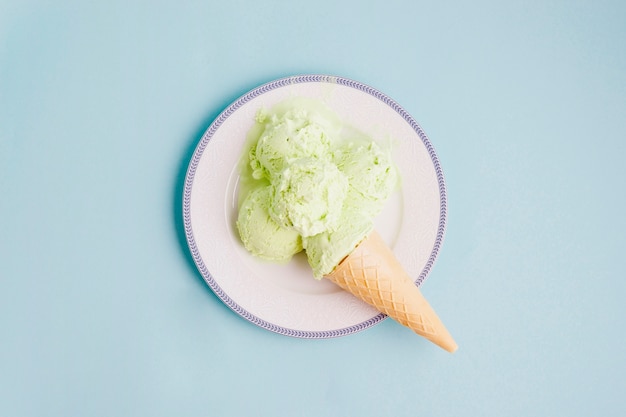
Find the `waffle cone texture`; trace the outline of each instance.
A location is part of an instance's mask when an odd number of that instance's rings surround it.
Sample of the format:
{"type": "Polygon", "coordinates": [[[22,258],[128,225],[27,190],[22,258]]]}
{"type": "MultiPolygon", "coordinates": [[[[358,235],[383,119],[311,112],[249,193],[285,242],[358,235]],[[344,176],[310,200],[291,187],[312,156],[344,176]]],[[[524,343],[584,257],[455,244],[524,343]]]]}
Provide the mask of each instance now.
{"type": "Polygon", "coordinates": [[[449,352],[457,351],[457,345],[433,309],[401,265],[391,250],[382,239],[378,233],[374,231],[352,251],[326,278],[330,280],[360,299],[449,352]]]}

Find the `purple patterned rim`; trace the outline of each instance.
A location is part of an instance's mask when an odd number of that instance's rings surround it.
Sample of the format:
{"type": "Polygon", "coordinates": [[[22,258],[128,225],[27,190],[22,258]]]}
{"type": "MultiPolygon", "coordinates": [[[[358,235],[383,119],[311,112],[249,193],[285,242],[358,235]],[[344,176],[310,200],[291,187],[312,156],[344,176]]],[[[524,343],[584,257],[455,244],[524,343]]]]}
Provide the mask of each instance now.
{"type": "Polygon", "coordinates": [[[436,239],[426,265],[416,281],[416,285],[420,286],[430,272],[438,255],[443,239],[446,225],[447,207],[446,189],[443,174],[438,157],[426,134],[415,120],[405,110],[389,97],[373,88],[359,82],[337,76],[321,75],[298,75],[279,79],[262,85],[246,93],[226,108],[213,122],[205,132],[195,150],[186,174],[183,199],[183,216],[186,239],[193,259],[204,280],[214,292],[228,307],[247,320],[265,329],[284,335],[302,338],[319,339],[343,336],[358,332],[368,328],[382,321],[387,316],[382,313],[361,323],[341,329],[324,331],[303,331],[286,328],[268,322],[252,314],[240,306],[224,292],[214,279],[204,263],[197,248],[191,225],[191,216],[190,209],[191,191],[197,167],[204,151],[217,130],[236,110],[249,101],[269,91],[290,85],[302,83],[329,83],[342,85],[362,91],[382,101],[401,116],[419,136],[427,150],[433,163],[437,176],[440,198],[440,216],[436,239]]]}

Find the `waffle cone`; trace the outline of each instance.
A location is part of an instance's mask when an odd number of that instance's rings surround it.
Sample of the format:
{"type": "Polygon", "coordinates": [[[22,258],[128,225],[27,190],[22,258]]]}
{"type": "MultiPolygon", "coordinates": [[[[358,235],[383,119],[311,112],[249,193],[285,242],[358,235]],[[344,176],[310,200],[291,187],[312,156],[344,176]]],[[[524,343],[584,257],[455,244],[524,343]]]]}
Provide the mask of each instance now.
{"type": "Polygon", "coordinates": [[[374,231],[362,242],[337,266],[333,272],[325,277],[365,302],[449,352],[457,351],[457,345],[441,321],[413,281],[405,271],[391,250],[382,239],[378,233],[374,231]]]}

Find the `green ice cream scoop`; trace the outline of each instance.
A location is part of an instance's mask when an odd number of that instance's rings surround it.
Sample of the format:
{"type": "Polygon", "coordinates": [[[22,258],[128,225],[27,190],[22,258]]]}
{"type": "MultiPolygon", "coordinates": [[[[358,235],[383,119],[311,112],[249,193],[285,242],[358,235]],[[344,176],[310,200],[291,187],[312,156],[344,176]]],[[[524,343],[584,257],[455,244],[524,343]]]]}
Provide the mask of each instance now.
{"type": "Polygon", "coordinates": [[[282,172],[284,168],[288,166],[294,161],[302,157],[321,159],[328,158],[334,129],[332,124],[326,123],[315,114],[305,109],[297,108],[286,112],[281,116],[274,114],[263,120],[265,128],[256,145],[250,152],[250,162],[253,172],[253,177],[259,179],[265,177],[271,180],[282,172]]]}
{"type": "Polygon", "coordinates": [[[272,219],[281,226],[294,229],[304,237],[315,235],[324,232],[333,230],[337,227],[348,188],[348,179],[332,162],[310,158],[301,158],[293,162],[281,172],[271,186],[271,202],[269,210],[272,219]]]}
{"type": "Polygon", "coordinates": [[[292,229],[283,227],[275,222],[269,215],[270,195],[270,186],[264,186],[250,191],[240,207],[236,224],[242,241],[247,250],[254,255],[266,260],[281,263],[288,261],[292,256],[302,250],[302,241],[298,232],[292,229]]]}
{"type": "Polygon", "coordinates": [[[376,216],[382,209],[384,205],[395,190],[398,183],[397,169],[393,163],[390,153],[385,151],[373,140],[365,143],[349,142],[335,151],[333,159],[337,166],[348,177],[351,190],[351,203],[359,206],[360,211],[372,217],[376,216]]]}
{"type": "Polygon", "coordinates": [[[373,230],[374,226],[372,221],[369,217],[364,215],[354,206],[347,208],[342,212],[338,227],[334,231],[321,233],[310,237],[303,238],[303,246],[306,251],[308,260],[313,272],[315,278],[320,279],[325,275],[330,274],[333,270],[345,257],[349,255],[360,242],[373,230]]]}

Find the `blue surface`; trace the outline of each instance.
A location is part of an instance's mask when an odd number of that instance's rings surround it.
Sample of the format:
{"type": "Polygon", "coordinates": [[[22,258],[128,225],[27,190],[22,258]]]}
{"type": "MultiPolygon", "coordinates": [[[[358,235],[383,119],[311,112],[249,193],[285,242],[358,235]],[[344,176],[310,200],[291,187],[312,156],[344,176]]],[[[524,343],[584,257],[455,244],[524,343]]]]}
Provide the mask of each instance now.
{"type": "Polygon", "coordinates": [[[67,2],[2,0],[0,4],[0,410],[1,416],[384,416],[590,416],[622,416],[626,406],[625,304],[626,189],[626,5],[617,1],[484,2],[383,2],[365,7],[358,2],[187,2],[167,5],[151,2],[67,2]],[[193,149],[214,117],[235,98],[261,83],[300,72],[334,74],[364,82],[391,96],[415,117],[433,141],[446,175],[449,203],[447,235],[439,258],[423,290],[459,343],[461,349],[452,356],[389,320],[364,332],[333,340],[300,340],[274,334],[250,324],[224,306],[201,279],[188,254],[182,229],[181,194],[185,171],[193,149]]]}

